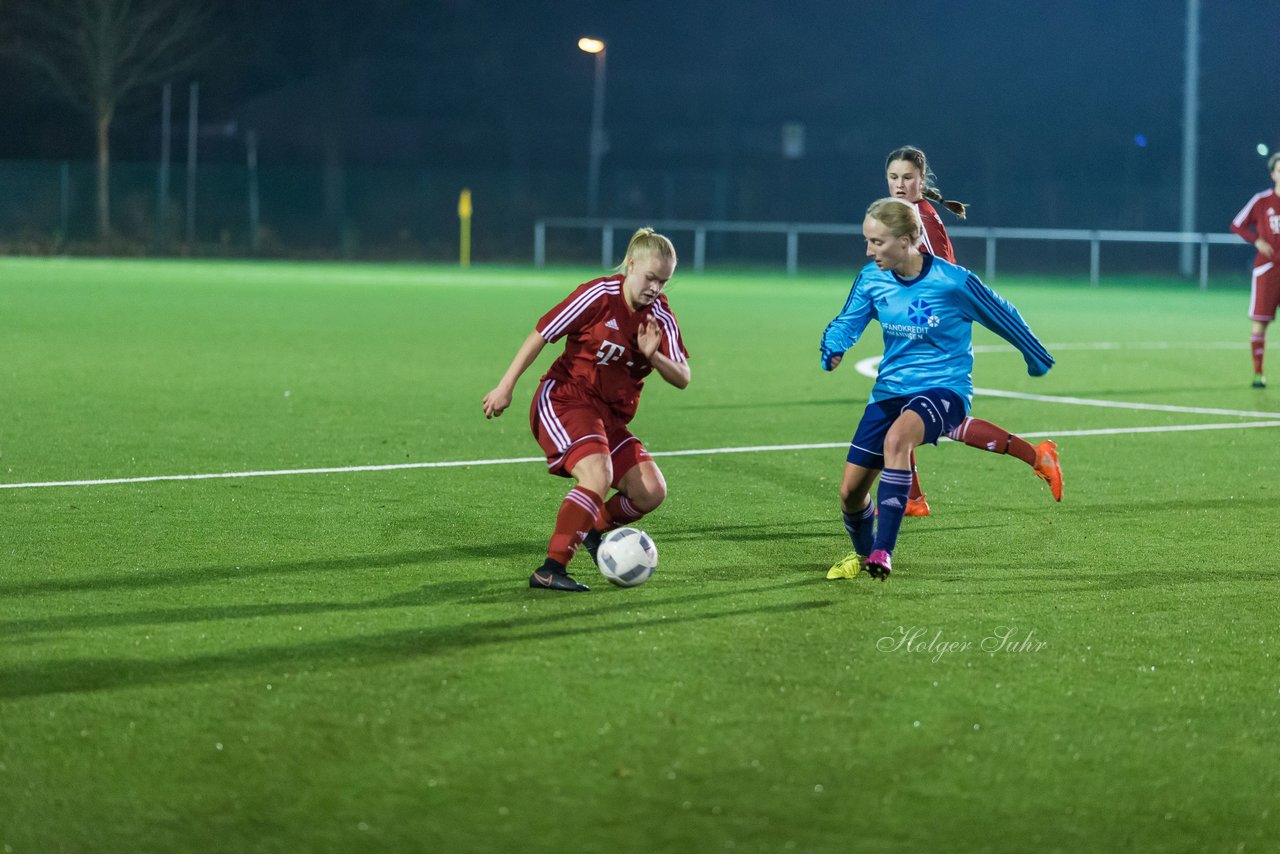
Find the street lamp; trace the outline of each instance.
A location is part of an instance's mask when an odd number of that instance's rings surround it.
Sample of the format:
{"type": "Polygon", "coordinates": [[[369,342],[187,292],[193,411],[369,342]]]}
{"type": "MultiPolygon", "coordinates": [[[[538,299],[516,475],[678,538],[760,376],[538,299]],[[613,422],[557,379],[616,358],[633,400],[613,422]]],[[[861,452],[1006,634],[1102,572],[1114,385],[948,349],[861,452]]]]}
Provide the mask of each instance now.
{"type": "Polygon", "coordinates": [[[588,180],[588,215],[593,217],[598,214],[600,161],[607,148],[603,128],[606,46],[603,40],[587,37],[579,38],[578,47],[583,51],[595,55],[594,91],[589,152],[590,156],[588,180]]]}

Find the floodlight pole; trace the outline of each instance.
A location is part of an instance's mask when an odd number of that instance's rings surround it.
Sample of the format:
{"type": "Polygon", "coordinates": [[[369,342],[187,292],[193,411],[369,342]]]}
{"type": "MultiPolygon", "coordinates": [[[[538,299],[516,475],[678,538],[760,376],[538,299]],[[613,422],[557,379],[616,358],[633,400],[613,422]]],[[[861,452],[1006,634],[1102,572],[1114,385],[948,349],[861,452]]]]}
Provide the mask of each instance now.
{"type": "MultiPolygon", "coordinates": [[[[1186,9],[1187,21],[1186,25],[1183,140],[1182,184],[1181,191],[1181,231],[1194,232],[1197,222],[1197,187],[1198,103],[1200,20],[1200,0],[1187,0],[1186,9]]],[[[1180,272],[1183,277],[1189,277],[1193,274],[1195,244],[1181,243],[1180,272]]]]}
{"type": "Polygon", "coordinates": [[[248,200],[249,251],[251,255],[256,256],[259,251],[260,227],[260,206],[258,176],[258,141],[256,131],[251,129],[245,134],[248,186],[247,190],[248,200]]]}
{"type": "Polygon", "coordinates": [[[190,84],[189,93],[187,169],[186,199],[187,203],[186,218],[186,243],[188,253],[194,253],[195,229],[196,181],[197,158],[199,83],[194,81],[190,84]]]}
{"type": "Polygon", "coordinates": [[[606,46],[602,40],[590,38],[581,38],[578,43],[579,49],[595,55],[594,89],[589,150],[588,195],[588,217],[596,217],[599,207],[599,184],[601,160],[607,147],[603,127],[606,69],[606,46]]]}
{"type": "Polygon", "coordinates": [[[171,142],[172,131],[171,118],[171,83],[166,82],[162,88],[161,122],[161,141],[157,196],[156,246],[158,254],[164,254],[166,249],[170,172],[171,142]]]}

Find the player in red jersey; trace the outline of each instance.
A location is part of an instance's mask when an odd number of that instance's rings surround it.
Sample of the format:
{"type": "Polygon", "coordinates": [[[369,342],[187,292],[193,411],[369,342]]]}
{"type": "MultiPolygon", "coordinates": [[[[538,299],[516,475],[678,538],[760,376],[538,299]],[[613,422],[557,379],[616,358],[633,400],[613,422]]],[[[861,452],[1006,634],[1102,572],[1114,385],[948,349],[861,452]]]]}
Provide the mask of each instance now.
{"type": "Polygon", "coordinates": [[[1280,207],[1280,153],[1270,155],[1267,165],[1273,184],[1272,188],[1254,195],[1232,221],[1231,230],[1257,248],[1253,268],[1249,317],[1252,322],[1251,345],[1254,374],[1252,387],[1265,388],[1266,384],[1263,372],[1266,326],[1275,319],[1277,307],[1280,302],[1280,207]]]}
{"type": "MultiPolygon", "coordinates": [[[[956,264],[953,247],[939,214],[930,202],[936,201],[963,220],[968,208],[963,202],[944,199],[940,191],[931,184],[932,175],[924,151],[912,146],[905,146],[890,153],[886,161],[886,176],[890,196],[911,202],[915,205],[922,224],[919,250],[956,264]]],[[[988,421],[968,417],[947,437],[973,447],[1018,458],[1032,467],[1036,475],[1047,482],[1056,501],[1062,498],[1062,474],[1055,443],[1047,440],[1035,446],[1018,436],[988,421]]],[[[928,516],[931,512],[921,488],[913,450],[911,462],[913,476],[906,514],[912,516],[928,516]]]]}
{"type": "Polygon", "coordinates": [[[483,398],[485,418],[500,416],[510,405],[515,384],[547,344],[565,338],[565,350],[541,379],[530,410],[531,430],[546,454],[549,473],[578,481],[561,503],[544,564],[530,575],[529,587],[573,591],[589,589],[567,574],[566,566],[585,540],[593,554],[602,532],[636,521],[659,506],[666,496],[665,478],[645,447],[627,428],[636,411],[645,378],[654,370],[669,384],[682,389],[690,383],[690,369],[678,324],[663,292],[678,262],[672,242],[648,227],[634,233],[623,261],[612,275],[584,283],[542,317],[518,351],[498,385],[483,398]],[[616,493],[605,502],[610,486],[616,493]]]}

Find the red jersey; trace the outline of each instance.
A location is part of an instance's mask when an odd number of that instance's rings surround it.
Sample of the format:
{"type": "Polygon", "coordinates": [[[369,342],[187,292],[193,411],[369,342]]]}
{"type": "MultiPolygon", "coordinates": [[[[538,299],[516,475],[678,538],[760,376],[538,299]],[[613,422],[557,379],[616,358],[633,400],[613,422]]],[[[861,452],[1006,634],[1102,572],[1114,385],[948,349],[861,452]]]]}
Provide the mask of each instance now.
{"type": "Polygon", "coordinates": [[[1280,258],[1280,197],[1273,188],[1254,195],[1232,221],[1231,230],[1249,243],[1253,243],[1260,237],[1270,245],[1275,254],[1273,258],[1267,258],[1261,253],[1257,253],[1254,263],[1255,268],[1280,258]]]}
{"type": "Polygon", "coordinates": [[[638,344],[638,331],[642,322],[651,316],[656,320],[663,336],[658,350],[675,362],[686,362],[688,355],[683,344],[679,327],[664,294],[651,305],[632,311],[622,292],[622,276],[611,276],[584,283],[539,320],[535,330],[550,344],[566,336],[565,351],[552,365],[543,378],[572,384],[598,399],[626,423],[635,415],[645,378],[654,368],[641,353],[638,344]]]}
{"type": "Polygon", "coordinates": [[[922,198],[914,203],[922,225],[921,238],[918,248],[922,251],[952,263],[956,263],[954,251],[941,218],[935,209],[928,200],[922,198]]]}

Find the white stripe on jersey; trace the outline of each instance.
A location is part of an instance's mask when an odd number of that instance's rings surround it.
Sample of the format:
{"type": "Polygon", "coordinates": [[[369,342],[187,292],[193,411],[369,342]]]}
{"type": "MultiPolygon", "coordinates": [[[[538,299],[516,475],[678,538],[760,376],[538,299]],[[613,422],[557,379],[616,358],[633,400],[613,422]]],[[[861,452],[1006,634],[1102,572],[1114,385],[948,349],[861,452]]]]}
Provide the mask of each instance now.
{"type": "Polygon", "coordinates": [[[679,363],[685,361],[685,357],[678,344],[678,326],[673,315],[658,302],[654,302],[652,313],[662,329],[667,343],[667,356],[674,362],[679,363]]]}
{"type": "Polygon", "coordinates": [[[912,204],[912,208],[915,215],[920,232],[920,240],[919,247],[931,255],[936,255],[934,251],[929,238],[928,231],[924,224],[922,215],[920,212],[918,204],[912,204]]]}
{"type": "Polygon", "coordinates": [[[546,380],[539,392],[537,398],[537,406],[538,418],[555,444],[558,450],[563,451],[567,449],[570,443],[568,434],[554,411],[550,401],[550,394],[556,382],[552,380],[546,380]]]}
{"type": "Polygon", "coordinates": [[[604,295],[620,293],[619,281],[611,280],[598,283],[585,291],[581,294],[548,323],[546,329],[539,331],[543,338],[549,341],[556,338],[595,301],[604,295]]]}
{"type": "Polygon", "coordinates": [[[1240,211],[1233,220],[1233,224],[1237,227],[1242,226],[1247,216],[1259,200],[1266,196],[1271,194],[1272,190],[1269,189],[1258,193],[1252,197],[1240,211]]]}

